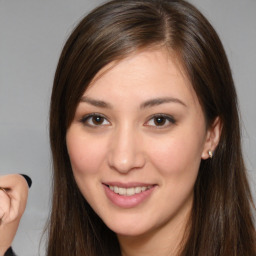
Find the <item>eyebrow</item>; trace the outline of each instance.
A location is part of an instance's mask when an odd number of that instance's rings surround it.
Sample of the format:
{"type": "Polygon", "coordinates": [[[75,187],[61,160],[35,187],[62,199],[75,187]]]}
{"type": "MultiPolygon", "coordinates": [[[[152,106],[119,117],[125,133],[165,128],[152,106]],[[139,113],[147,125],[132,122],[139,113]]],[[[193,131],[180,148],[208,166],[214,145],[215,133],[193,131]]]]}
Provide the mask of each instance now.
{"type": "Polygon", "coordinates": [[[177,103],[183,105],[184,107],[188,107],[187,106],[184,102],[177,98],[169,97],[166,97],[162,98],[157,98],[148,100],[140,105],[140,107],[141,109],[149,107],[151,107],[159,105],[166,103],[177,103]]]}
{"type": "Polygon", "coordinates": [[[112,108],[112,105],[104,101],[100,100],[93,99],[85,96],[83,96],[80,101],[81,102],[85,102],[90,104],[91,105],[102,108],[110,108],[108,109],[112,108]]]}
{"type": "MultiPolygon", "coordinates": [[[[140,105],[140,109],[156,106],[166,103],[177,103],[187,107],[187,106],[184,102],[177,98],[169,97],[166,97],[162,98],[156,98],[148,100],[144,102],[140,105]]],[[[102,108],[106,108],[110,109],[114,107],[111,104],[104,101],[90,98],[86,96],[83,96],[80,101],[80,102],[84,102],[94,106],[102,108]]]]}

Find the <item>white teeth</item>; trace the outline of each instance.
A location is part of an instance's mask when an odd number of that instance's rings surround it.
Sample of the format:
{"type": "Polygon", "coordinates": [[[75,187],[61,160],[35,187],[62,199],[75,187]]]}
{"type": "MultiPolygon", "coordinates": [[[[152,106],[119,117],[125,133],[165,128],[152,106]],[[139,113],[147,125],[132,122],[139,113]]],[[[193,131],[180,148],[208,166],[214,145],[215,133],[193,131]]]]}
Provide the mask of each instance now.
{"type": "Polygon", "coordinates": [[[118,193],[121,195],[126,195],[126,189],[124,188],[119,188],[118,193]]]}
{"type": "Polygon", "coordinates": [[[133,188],[128,188],[126,191],[126,195],[129,196],[136,194],[135,193],[135,189],[133,188]]]}
{"type": "Polygon", "coordinates": [[[141,187],[136,187],[135,189],[135,193],[141,193],[141,187]]]}
{"type": "Polygon", "coordinates": [[[118,193],[119,190],[117,186],[116,187],[115,185],[114,190],[112,189],[110,190],[113,190],[115,193],[118,193]]]}
{"type": "Polygon", "coordinates": [[[117,194],[125,196],[132,196],[136,194],[140,193],[147,190],[151,188],[152,186],[135,187],[129,188],[125,188],[114,186],[109,186],[110,190],[111,190],[117,194]]]}

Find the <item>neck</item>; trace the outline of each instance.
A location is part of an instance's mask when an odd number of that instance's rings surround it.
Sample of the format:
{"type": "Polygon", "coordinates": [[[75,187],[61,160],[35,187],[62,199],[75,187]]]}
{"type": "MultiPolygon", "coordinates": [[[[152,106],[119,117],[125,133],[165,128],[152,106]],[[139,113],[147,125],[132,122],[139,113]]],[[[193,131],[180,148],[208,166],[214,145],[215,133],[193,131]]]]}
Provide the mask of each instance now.
{"type": "Polygon", "coordinates": [[[184,240],[186,240],[186,228],[188,225],[189,218],[187,217],[173,223],[168,223],[168,224],[138,236],[130,236],[118,235],[118,239],[121,247],[122,256],[146,256],[144,255],[151,256],[155,255],[168,256],[178,256],[181,249],[182,249],[184,240]]]}

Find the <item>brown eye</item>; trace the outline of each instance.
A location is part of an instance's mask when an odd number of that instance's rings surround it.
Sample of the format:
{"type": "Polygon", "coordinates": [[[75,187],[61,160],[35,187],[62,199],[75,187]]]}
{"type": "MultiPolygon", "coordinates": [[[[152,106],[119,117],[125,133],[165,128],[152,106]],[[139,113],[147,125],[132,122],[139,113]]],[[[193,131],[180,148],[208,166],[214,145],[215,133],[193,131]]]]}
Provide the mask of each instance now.
{"type": "Polygon", "coordinates": [[[101,126],[106,126],[110,125],[110,123],[105,117],[98,114],[90,114],[88,115],[87,115],[80,120],[84,125],[92,127],[101,126]]]}
{"type": "Polygon", "coordinates": [[[154,124],[157,126],[162,126],[166,123],[167,119],[164,117],[155,117],[154,120],[154,124]]]}
{"type": "Polygon", "coordinates": [[[145,126],[146,125],[147,126],[159,128],[165,128],[170,126],[171,125],[176,123],[176,121],[172,116],[164,114],[157,114],[153,116],[146,122],[145,126]]]}
{"type": "Polygon", "coordinates": [[[90,119],[93,119],[91,120],[94,125],[100,125],[104,122],[104,118],[100,116],[94,116],[90,119]]]}

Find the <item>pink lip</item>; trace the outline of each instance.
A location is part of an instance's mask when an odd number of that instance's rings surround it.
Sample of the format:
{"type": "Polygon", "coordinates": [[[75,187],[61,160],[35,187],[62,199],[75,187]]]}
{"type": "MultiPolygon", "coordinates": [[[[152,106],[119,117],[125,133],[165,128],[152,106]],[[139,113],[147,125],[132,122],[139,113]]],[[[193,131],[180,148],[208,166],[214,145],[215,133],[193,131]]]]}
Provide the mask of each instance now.
{"type": "Polygon", "coordinates": [[[103,184],[103,185],[107,198],[115,205],[122,208],[130,208],[135,207],[139,205],[150,197],[156,186],[151,184],[152,187],[149,189],[140,193],[130,196],[126,196],[117,194],[110,190],[109,186],[116,186],[125,188],[141,186],[150,186],[149,184],[135,183],[126,183],[126,184],[115,182],[110,182],[112,183],[103,184]]]}
{"type": "Polygon", "coordinates": [[[138,187],[142,187],[144,186],[146,187],[156,185],[154,184],[147,183],[133,182],[124,183],[120,182],[103,182],[104,185],[111,186],[116,186],[124,188],[138,187]]]}

